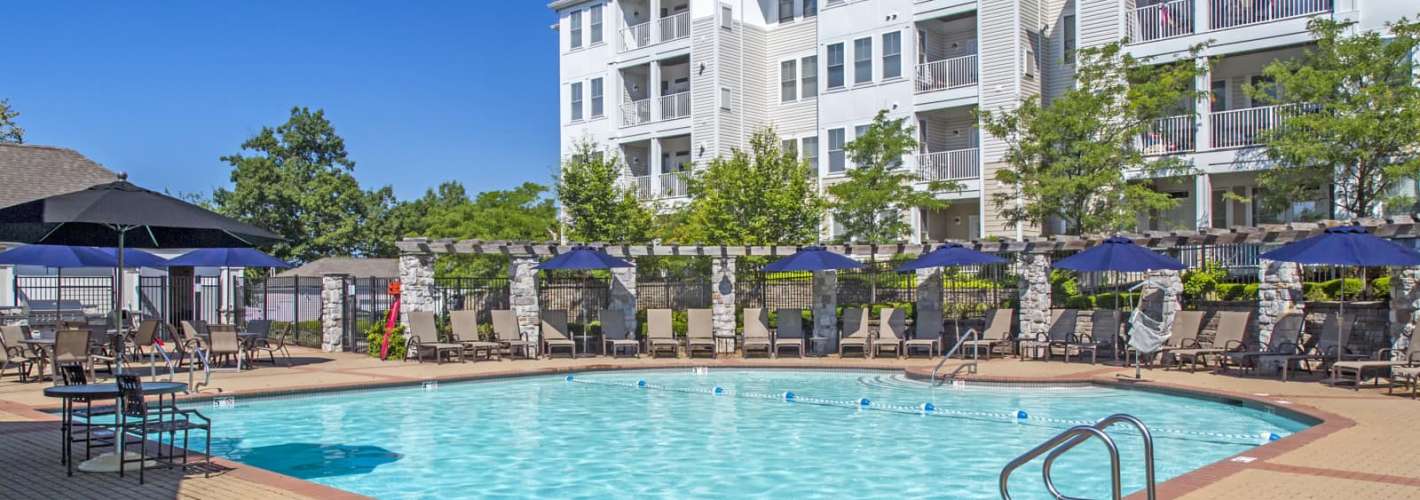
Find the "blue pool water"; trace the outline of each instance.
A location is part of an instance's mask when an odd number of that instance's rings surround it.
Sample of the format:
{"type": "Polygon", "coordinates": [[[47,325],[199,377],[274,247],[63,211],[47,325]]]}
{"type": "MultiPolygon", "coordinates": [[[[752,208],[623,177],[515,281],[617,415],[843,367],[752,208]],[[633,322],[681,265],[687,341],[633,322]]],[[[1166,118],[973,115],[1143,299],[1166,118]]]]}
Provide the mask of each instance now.
{"type": "MultiPolygon", "coordinates": [[[[383,498],[509,497],[604,498],[854,497],[865,498],[996,498],[996,477],[1006,462],[1078,421],[1092,421],[1120,411],[1138,416],[1155,431],[1158,478],[1162,481],[1261,444],[1269,433],[1284,437],[1309,425],[1245,406],[1148,392],[1088,386],[1023,388],[985,385],[934,388],[892,372],[797,371],[712,369],[702,373],[686,370],[580,373],[570,382],[560,375],[257,399],[237,399],[232,407],[197,406],[215,420],[214,452],[234,460],[357,493],[383,498]],[[930,401],[932,415],[917,411],[930,401]]],[[[1108,497],[1108,466],[1104,445],[1089,443],[1066,455],[1055,467],[1057,483],[1067,496],[1108,497]]],[[[1120,443],[1126,492],[1143,488],[1142,449],[1138,436],[1118,427],[1110,433],[1120,443]]],[[[1016,498],[1043,497],[1038,462],[1017,472],[1011,484],[1016,498]]]]}

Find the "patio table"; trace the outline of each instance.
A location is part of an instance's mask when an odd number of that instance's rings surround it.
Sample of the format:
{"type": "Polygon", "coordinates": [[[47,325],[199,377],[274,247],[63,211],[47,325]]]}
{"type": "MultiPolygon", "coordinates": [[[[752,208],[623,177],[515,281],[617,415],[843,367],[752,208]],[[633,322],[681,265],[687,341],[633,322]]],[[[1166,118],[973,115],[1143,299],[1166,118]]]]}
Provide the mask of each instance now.
{"type": "MultiPolygon", "coordinates": [[[[111,399],[115,401],[115,409],[121,394],[116,383],[100,383],[48,387],[43,392],[45,396],[61,399],[61,431],[62,441],[61,460],[66,466],[66,475],[73,476],[72,436],[74,410],[73,403],[77,398],[88,401],[111,399]]],[[[169,405],[175,405],[177,392],[187,392],[188,384],[176,382],[152,382],[143,384],[144,395],[158,395],[157,407],[162,409],[166,398],[169,405]]],[[[122,430],[116,428],[115,433],[117,451],[100,455],[86,462],[91,463],[110,459],[107,455],[123,456],[122,430]]],[[[160,418],[164,413],[159,411],[160,418]]]]}

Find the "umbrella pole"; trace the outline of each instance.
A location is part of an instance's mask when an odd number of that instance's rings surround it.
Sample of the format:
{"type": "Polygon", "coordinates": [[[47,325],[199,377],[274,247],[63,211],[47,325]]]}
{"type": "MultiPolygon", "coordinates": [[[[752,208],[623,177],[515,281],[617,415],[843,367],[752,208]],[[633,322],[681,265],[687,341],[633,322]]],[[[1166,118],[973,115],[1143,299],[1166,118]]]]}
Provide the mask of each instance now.
{"type": "Polygon", "coordinates": [[[114,338],[113,344],[114,352],[114,366],[112,375],[116,377],[122,368],[124,333],[123,309],[124,297],[123,281],[124,267],[124,250],[127,227],[118,227],[118,244],[117,257],[118,265],[116,281],[117,296],[116,301],[115,321],[117,328],[117,334],[114,338]]]}

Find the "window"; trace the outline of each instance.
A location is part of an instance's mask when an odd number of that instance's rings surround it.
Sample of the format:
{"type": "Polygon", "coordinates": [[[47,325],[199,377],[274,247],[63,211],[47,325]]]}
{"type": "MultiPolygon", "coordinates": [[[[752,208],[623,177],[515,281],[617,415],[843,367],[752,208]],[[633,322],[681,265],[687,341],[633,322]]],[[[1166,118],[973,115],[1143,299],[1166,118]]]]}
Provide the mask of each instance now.
{"type": "Polygon", "coordinates": [[[809,56],[801,59],[800,67],[801,79],[801,97],[806,99],[817,96],[817,56],[809,56]]]}
{"type": "Polygon", "coordinates": [[[1215,80],[1211,82],[1210,93],[1210,111],[1215,112],[1224,111],[1228,109],[1228,105],[1227,84],[1226,80],[1215,80]]]}
{"type": "Polygon", "coordinates": [[[591,106],[591,117],[596,118],[602,117],[604,114],[603,84],[603,78],[595,78],[591,80],[590,88],[591,106]]]}
{"type": "Polygon", "coordinates": [[[1077,47],[1075,15],[1066,15],[1063,19],[1063,25],[1062,58],[1065,64],[1074,64],[1076,60],[1075,52],[1077,47]]]}
{"type": "Polygon", "coordinates": [[[855,84],[871,82],[873,78],[872,73],[872,38],[862,38],[854,41],[854,68],[855,72],[854,81],[855,84]]]}
{"type": "Polygon", "coordinates": [[[817,0],[804,0],[803,9],[803,16],[807,18],[810,17],[815,17],[817,14],[817,0]]]}
{"type": "Polygon", "coordinates": [[[583,119],[583,91],[581,82],[575,82],[571,84],[571,121],[579,121],[583,119]]]}
{"type": "Polygon", "coordinates": [[[783,139],[781,142],[781,152],[785,153],[785,155],[793,157],[797,157],[796,147],[796,143],[795,139],[790,138],[788,139],[783,139]]]}
{"type": "Polygon", "coordinates": [[[1022,60],[1022,71],[1024,76],[1031,77],[1035,76],[1035,52],[1033,48],[1025,48],[1022,60]]]}
{"type": "Polygon", "coordinates": [[[577,49],[582,47],[582,21],[581,10],[570,12],[570,49],[577,49]]]}
{"type": "Polygon", "coordinates": [[[598,5],[589,8],[590,26],[590,45],[596,45],[602,43],[603,39],[603,5],[598,5]]]}
{"type": "Polygon", "coordinates": [[[732,109],[731,104],[731,89],[726,87],[722,87],[720,91],[720,106],[722,110],[729,111],[732,109]]]}
{"type": "Polygon", "coordinates": [[[794,17],[794,0],[779,0],[778,5],[779,22],[781,23],[792,22],[794,17]]]}
{"type": "Polygon", "coordinates": [[[828,146],[829,172],[834,173],[843,172],[846,166],[844,149],[845,141],[845,130],[841,128],[828,130],[828,146]]]}
{"type": "Polygon", "coordinates": [[[793,60],[781,61],[780,77],[781,75],[781,102],[791,102],[797,100],[797,88],[796,61],[793,60]]]}
{"type": "Polygon", "coordinates": [[[816,176],[818,169],[818,136],[810,136],[802,139],[801,150],[801,156],[809,165],[811,170],[816,176]]]}
{"type": "Polygon", "coordinates": [[[827,65],[828,79],[827,86],[829,89],[840,88],[844,87],[844,47],[842,43],[838,43],[827,46],[827,65]]]}
{"type": "Polygon", "coordinates": [[[883,45],[882,49],[883,53],[882,57],[883,61],[883,78],[885,79],[901,77],[901,32],[891,32],[882,35],[883,45]]]}
{"type": "Polygon", "coordinates": [[[727,5],[722,5],[721,8],[720,25],[722,29],[731,30],[733,25],[733,10],[731,6],[727,5]]]}

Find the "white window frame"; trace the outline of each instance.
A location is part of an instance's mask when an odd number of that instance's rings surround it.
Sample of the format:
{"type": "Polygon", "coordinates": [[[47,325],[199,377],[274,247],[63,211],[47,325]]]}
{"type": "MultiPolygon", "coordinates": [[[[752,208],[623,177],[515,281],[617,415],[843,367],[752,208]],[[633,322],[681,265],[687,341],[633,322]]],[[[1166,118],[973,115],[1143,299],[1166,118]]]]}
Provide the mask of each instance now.
{"type": "Polygon", "coordinates": [[[796,158],[799,158],[798,143],[794,137],[786,137],[781,139],[781,143],[780,146],[781,152],[789,153],[796,158]]]}
{"type": "Polygon", "coordinates": [[[570,98],[570,121],[577,122],[583,121],[584,117],[583,82],[571,82],[569,86],[570,98]]]}
{"type": "Polygon", "coordinates": [[[778,22],[782,24],[793,22],[795,17],[794,12],[795,0],[778,0],[777,5],[778,22]],[[785,3],[788,3],[787,16],[785,10],[785,3]]]}
{"type": "Polygon", "coordinates": [[[596,46],[602,44],[604,40],[603,32],[604,28],[604,5],[595,5],[588,8],[589,46],[596,46]]]}
{"type": "Polygon", "coordinates": [[[726,30],[733,30],[733,7],[728,4],[721,4],[719,9],[720,13],[720,28],[726,30]]]}
{"type": "Polygon", "coordinates": [[[569,50],[579,50],[583,48],[583,40],[582,9],[574,10],[569,13],[569,50]]]}
{"type": "Polygon", "coordinates": [[[1077,18],[1074,13],[1063,15],[1062,44],[1062,50],[1061,59],[1064,64],[1071,65],[1076,64],[1076,54],[1078,47],[1078,39],[1077,18]]]}
{"type": "Polygon", "coordinates": [[[604,98],[605,89],[604,80],[601,76],[590,80],[589,87],[589,95],[591,103],[590,112],[589,116],[593,119],[604,117],[605,113],[604,98]]]}
{"type": "Polygon", "coordinates": [[[858,38],[853,40],[854,66],[854,77],[853,81],[854,85],[868,84],[874,81],[873,54],[873,36],[858,38]],[[861,42],[866,42],[866,51],[861,50],[861,42]],[[866,70],[866,77],[863,77],[864,70],[866,70]],[[867,52],[863,55],[861,52],[867,52]]]}
{"type": "Polygon", "coordinates": [[[817,54],[800,57],[798,72],[800,83],[799,99],[803,99],[816,98],[818,94],[818,79],[817,54]],[[810,79],[810,72],[812,76],[810,79]]]}
{"type": "Polygon", "coordinates": [[[847,82],[846,67],[847,57],[846,48],[846,44],[842,42],[827,45],[825,51],[827,75],[826,86],[827,89],[840,89],[846,87],[847,82]],[[837,48],[839,63],[835,66],[833,56],[835,47],[837,48]],[[835,86],[833,77],[835,67],[838,69],[838,84],[835,86]]]}
{"type": "Polygon", "coordinates": [[[793,103],[799,100],[798,92],[800,83],[797,59],[792,59],[781,60],[779,64],[779,80],[781,103],[793,103]]]}
{"type": "Polygon", "coordinates": [[[720,109],[723,111],[733,111],[732,102],[733,95],[732,91],[729,87],[720,87],[720,109]]]}
{"type": "Polygon", "coordinates": [[[807,18],[816,17],[818,13],[817,0],[803,0],[802,13],[802,17],[807,18]]]}
{"type": "Polygon", "coordinates": [[[827,138],[827,150],[828,163],[827,167],[830,174],[840,174],[846,172],[848,167],[847,163],[845,147],[847,142],[846,128],[841,128],[828,129],[826,134],[827,138]],[[835,132],[838,137],[838,149],[834,149],[834,140],[835,132]],[[840,166],[835,171],[835,162],[840,166]]]}
{"type": "Polygon", "coordinates": [[[818,135],[811,135],[800,138],[800,160],[808,163],[815,175],[818,175],[818,163],[819,151],[818,153],[819,142],[818,135]],[[809,145],[809,141],[812,141],[812,146],[809,145]]]}
{"type": "Polygon", "coordinates": [[[1034,64],[1035,52],[1032,48],[1027,47],[1023,49],[1022,60],[1022,76],[1027,77],[1034,78],[1036,71],[1036,65],[1034,64]]]}
{"type": "Polygon", "coordinates": [[[900,31],[887,32],[882,34],[882,77],[884,80],[902,78],[902,37],[900,31]],[[892,53],[888,52],[889,46],[888,41],[890,37],[895,39],[897,47],[896,52],[892,53]],[[891,75],[887,74],[890,67],[895,67],[896,74],[891,75]],[[889,66],[889,58],[894,58],[895,63],[889,66]]]}

